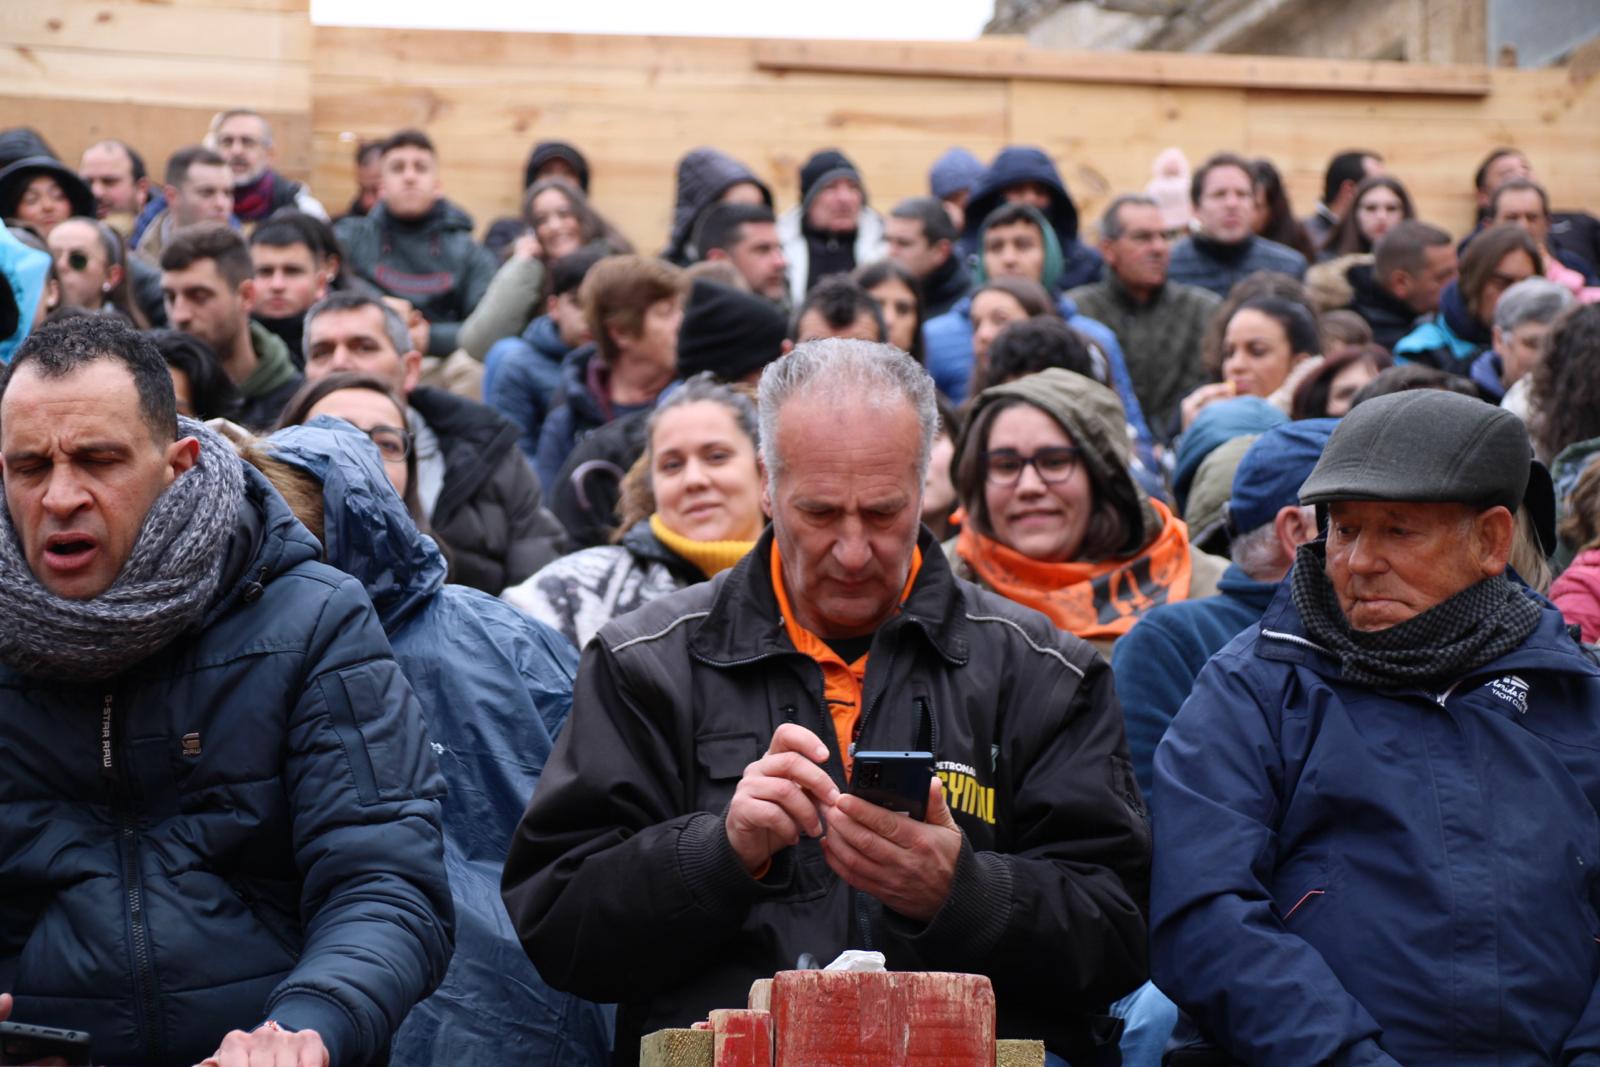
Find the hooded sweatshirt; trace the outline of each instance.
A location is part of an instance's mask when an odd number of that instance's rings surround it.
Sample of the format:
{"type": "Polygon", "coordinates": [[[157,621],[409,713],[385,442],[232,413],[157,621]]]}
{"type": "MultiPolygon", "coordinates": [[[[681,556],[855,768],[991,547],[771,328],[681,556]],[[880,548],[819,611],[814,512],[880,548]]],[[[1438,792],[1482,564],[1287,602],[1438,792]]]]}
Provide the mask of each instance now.
{"type": "Polygon", "coordinates": [[[682,157],[677,166],[676,200],[672,230],[662,257],[680,266],[687,266],[701,259],[700,251],[691,244],[695,225],[708,209],[732,186],[746,182],[757,185],[769,209],[774,205],[771,189],[744,164],[714,148],[696,148],[682,157]]]}
{"type": "Polygon", "coordinates": [[[1420,324],[1397,343],[1393,350],[1398,363],[1416,362],[1461,375],[1469,375],[1472,360],[1492,343],[1492,333],[1468,309],[1458,281],[1452,281],[1442,290],[1439,311],[1430,319],[1420,324]]]}
{"type": "Polygon", "coordinates": [[[460,325],[481,299],[497,269],[493,256],[472,238],[472,217],[442,197],[418,219],[397,219],[380,201],[366,217],[344,217],[335,224],[335,233],[344,247],[349,267],[387,294],[409,300],[431,325],[427,355],[447,356],[456,349],[460,325]]]}
{"type": "Polygon", "coordinates": [[[436,994],[413,1008],[392,1043],[392,1067],[495,1062],[512,1046],[531,1062],[597,1067],[609,1061],[609,1024],[601,1007],[549,988],[529,961],[504,917],[497,890],[510,836],[570,710],[577,654],[559,635],[490,595],[445,582],[446,565],[433,541],[419,532],[384,473],[377,451],[365,435],[339,420],[321,418],[277,433],[266,444],[276,458],[322,482],[325,561],[360,581],[372,600],[400,667],[421,703],[425,726],[450,790],[443,805],[445,865],[455,905],[457,952],[436,994]]]}
{"type": "Polygon", "coordinates": [[[1004,399],[1021,399],[1052,416],[1077,449],[1092,486],[1101,486],[1114,501],[1128,535],[1109,557],[1052,563],[1030,560],[996,540],[983,529],[985,481],[980,475],[974,485],[956,485],[968,517],[960,537],[945,547],[960,575],[1050,616],[1057,626],[1093,642],[1107,654],[1116,637],[1130,629],[1144,611],[1160,604],[1212,595],[1227,563],[1191,547],[1185,524],[1160,503],[1151,500],[1129,470],[1133,459],[1121,403],[1113,391],[1075,372],[1054,368],[985,390],[975,399],[956,447],[953,468],[958,470],[970,452],[987,446],[974,431],[985,409],[1004,399]]]}
{"type": "Polygon", "coordinates": [[[965,212],[966,224],[962,245],[965,256],[981,252],[981,230],[988,214],[1005,202],[1004,192],[1007,188],[1027,182],[1037,183],[1050,189],[1051,202],[1044,214],[1058,238],[1061,264],[1054,277],[1054,286],[1063,290],[1099,281],[1104,262],[1099,253],[1078,240],[1079,226],[1078,211],[1053,161],[1039,148],[1028,146],[1012,146],[1001,150],[973,187],[965,212]]]}

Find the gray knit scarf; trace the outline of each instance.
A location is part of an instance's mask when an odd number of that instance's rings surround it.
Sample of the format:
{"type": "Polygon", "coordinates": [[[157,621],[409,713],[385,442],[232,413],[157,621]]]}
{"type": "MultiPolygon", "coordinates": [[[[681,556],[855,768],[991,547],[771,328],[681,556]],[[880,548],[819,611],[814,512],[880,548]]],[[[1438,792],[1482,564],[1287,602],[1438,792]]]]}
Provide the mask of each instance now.
{"type": "Polygon", "coordinates": [[[1309,635],[1340,658],[1343,679],[1380,688],[1416,687],[1437,689],[1519,647],[1540,623],[1542,609],[1503,574],[1482,580],[1411,619],[1379,631],[1364,632],[1351,629],[1325,570],[1325,541],[1300,545],[1291,579],[1291,594],[1309,635]]]}
{"type": "Polygon", "coordinates": [[[179,418],[179,434],[198,438],[202,446],[197,462],[160,495],[146,517],[130,557],[112,585],[104,593],[87,600],[66,599],[53,594],[39,583],[28,565],[7,508],[0,506],[0,661],[28,677],[67,681],[100,681],[114,676],[162,648],[201,618],[215,593],[245,490],[241,462],[225,439],[195,420],[179,418]]]}

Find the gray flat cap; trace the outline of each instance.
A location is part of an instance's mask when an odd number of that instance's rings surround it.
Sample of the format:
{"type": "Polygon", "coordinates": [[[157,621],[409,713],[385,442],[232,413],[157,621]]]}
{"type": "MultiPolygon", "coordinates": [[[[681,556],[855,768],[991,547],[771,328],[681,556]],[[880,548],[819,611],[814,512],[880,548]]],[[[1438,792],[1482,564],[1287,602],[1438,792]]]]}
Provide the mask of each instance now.
{"type": "Polygon", "coordinates": [[[1528,434],[1522,422],[1510,412],[1462,394],[1426,388],[1376,397],[1353,408],[1333,431],[1318,463],[1300,490],[1299,500],[1308,505],[1350,500],[1463,503],[1484,507],[1503,505],[1514,512],[1523,499],[1529,479],[1532,454],[1528,434]]]}

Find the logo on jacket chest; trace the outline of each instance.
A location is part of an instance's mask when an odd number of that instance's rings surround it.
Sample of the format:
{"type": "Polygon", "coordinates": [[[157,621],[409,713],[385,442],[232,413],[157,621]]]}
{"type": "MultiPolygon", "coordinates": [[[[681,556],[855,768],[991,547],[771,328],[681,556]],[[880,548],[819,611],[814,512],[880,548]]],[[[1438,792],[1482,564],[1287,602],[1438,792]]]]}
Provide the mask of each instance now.
{"type": "Polygon", "coordinates": [[[1528,710],[1528,697],[1531,687],[1526,681],[1515,675],[1509,675],[1502,678],[1498,678],[1489,683],[1489,688],[1493,695],[1515,707],[1519,714],[1526,714],[1528,710]]]}
{"type": "Polygon", "coordinates": [[[968,765],[947,761],[938,761],[935,772],[943,784],[946,802],[952,813],[963,814],[977,818],[990,825],[995,825],[994,802],[994,788],[981,783],[974,768],[968,765]]]}

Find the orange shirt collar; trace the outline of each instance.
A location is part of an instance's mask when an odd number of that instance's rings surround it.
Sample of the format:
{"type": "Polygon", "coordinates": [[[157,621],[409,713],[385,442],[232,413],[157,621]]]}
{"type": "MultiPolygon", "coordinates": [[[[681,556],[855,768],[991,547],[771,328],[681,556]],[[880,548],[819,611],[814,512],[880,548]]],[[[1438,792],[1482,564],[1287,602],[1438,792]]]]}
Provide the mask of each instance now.
{"type": "MultiPolygon", "coordinates": [[[[818,661],[832,660],[843,664],[843,660],[820,638],[802,626],[796,619],[786,592],[778,540],[774,537],[771,544],[770,562],[772,581],[779,610],[789,637],[797,650],[818,661]]],[[[916,546],[907,578],[899,599],[902,605],[908,597],[920,571],[922,560],[920,546],[916,546]]]]}

